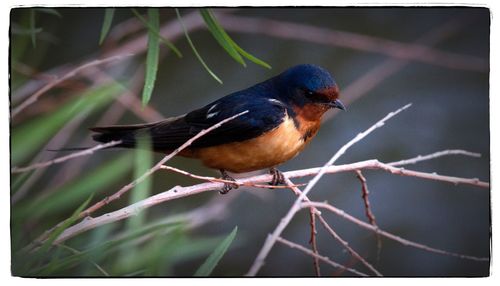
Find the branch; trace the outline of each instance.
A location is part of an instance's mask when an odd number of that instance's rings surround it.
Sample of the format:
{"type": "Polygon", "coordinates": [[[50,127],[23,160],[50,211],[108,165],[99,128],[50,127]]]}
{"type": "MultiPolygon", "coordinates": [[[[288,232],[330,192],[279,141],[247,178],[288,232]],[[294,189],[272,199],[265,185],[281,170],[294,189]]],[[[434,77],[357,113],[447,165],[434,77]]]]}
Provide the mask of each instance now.
{"type": "Polygon", "coordinates": [[[329,259],[328,257],[320,255],[298,244],[292,242],[281,237],[277,237],[277,241],[292,248],[297,249],[311,256],[316,259],[320,260],[337,268],[351,272],[360,276],[367,277],[368,275],[364,273],[360,272],[355,269],[346,267],[340,264],[329,259]]]}
{"type": "Polygon", "coordinates": [[[359,254],[352,248],[350,247],[348,242],[342,239],[328,224],[322,216],[319,216],[319,219],[322,224],[332,236],[332,237],[338,241],[348,250],[351,255],[360,261],[378,277],[382,277],[383,275],[369,263],[359,254]]]}
{"type": "MultiPolygon", "coordinates": [[[[333,230],[322,216],[320,211],[316,207],[311,207],[309,210],[310,213],[317,215],[319,219],[322,224],[333,237],[342,244],[342,245],[353,257],[361,262],[377,276],[382,276],[382,274],[378,271],[367,261],[353,249],[349,246],[347,242],[345,241],[338,235],[333,230]]],[[[296,187],[294,187],[292,182],[289,178],[285,177],[285,182],[295,194],[296,196],[301,197],[303,193],[296,187]]],[[[302,202],[310,202],[309,197],[305,196],[302,202]]],[[[258,263],[264,263],[263,260],[258,263]]]]}
{"type": "MultiPolygon", "coordinates": [[[[311,231],[310,232],[310,238],[309,243],[311,246],[312,250],[314,254],[318,254],[317,240],[316,235],[317,235],[316,224],[316,215],[315,208],[310,208],[309,210],[310,224],[311,231]]],[[[313,264],[316,276],[320,277],[321,275],[319,262],[319,258],[318,257],[314,257],[313,262],[313,264]]]]}
{"type": "Polygon", "coordinates": [[[288,212],[278,225],[270,236],[266,240],[259,253],[247,274],[249,276],[255,276],[263,264],[265,259],[269,253],[276,241],[276,238],[280,236],[295,214],[296,212],[300,210],[300,204],[323,175],[329,166],[330,166],[353,145],[361,140],[376,129],[383,126],[385,122],[400,112],[411,106],[411,103],[393,112],[390,113],[362,133],[359,133],[356,137],[340,148],[338,152],[334,154],[330,160],[325,164],[308,184],[304,190],[291,207],[288,212]]]}
{"type": "MultiPolygon", "coordinates": [[[[356,170],[357,177],[359,180],[361,184],[362,198],[364,203],[365,211],[365,215],[368,219],[371,225],[378,228],[374,214],[373,214],[368,196],[369,196],[369,192],[366,178],[365,178],[360,170],[356,170]]],[[[377,234],[377,261],[380,256],[380,254],[382,246],[382,241],[380,237],[381,236],[377,234]]]]}
{"type": "MultiPolygon", "coordinates": [[[[254,187],[258,188],[271,189],[288,189],[290,186],[275,185],[261,184],[257,184],[250,182],[244,182],[236,180],[235,181],[212,177],[208,176],[204,176],[196,175],[186,171],[170,166],[163,165],[159,168],[166,170],[172,171],[176,173],[184,175],[192,178],[206,181],[211,182],[227,184],[235,184],[239,186],[254,187]]],[[[293,185],[296,186],[301,186],[305,184],[293,185]]]]}
{"type": "Polygon", "coordinates": [[[94,60],[80,66],[66,73],[62,76],[50,82],[44,86],[16,107],[13,110],[11,114],[12,118],[19,114],[23,110],[30,105],[36,102],[40,96],[58,84],[74,76],[80,72],[88,68],[104,64],[115,61],[120,60],[124,58],[132,56],[132,54],[128,53],[126,54],[120,54],[109,57],[102,59],[94,60]]]}
{"type": "Polygon", "coordinates": [[[426,155],[419,155],[416,157],[408,159],[393,162],[387,163],[386,162],[387,165],[396,166],[406,165],[411,164],[415,164],[422,161],[433,159],[444,156],[453,155],[462,155],[479,158],[482,155],[479,153],[471,152],[464,150],[459,149],[456,149],[452,150],[447,150],[441,151],[426,155]]]}
{"type": "MultiPolygon", "coordinates": [[[[123,187],[118,191],[111,196],[107,197],[83,211],[79,214],[79,218],[82,218],[88,216],[93,212],[115,200],[120,198],[122,195],[135,186],[143,181],[149,176],[159,169],[165,163],[181,151],[193,143],[194,141],[215,129],[216,129],[225,123],[238,117],[249,112],[247,110],[240,113],[225,119],[214,125],[208,128],[201,131],[178,148],[173,152],[166,156],[154,166],[138,178],[132,182],[123,187]]],[[[33,245],[37,244],[36,242],[39,242],[44,241],[53,230],[64,223],[64,221],[58,224],[54,227],[45,232],[41,237],[39,237],[33,245]]]]}
{"type": "Polygon", "coordinates": [[[102,207],[119,198],[129,190],[133,188],[138,184],[145,180],[149,176],[161,168],[162,165],[164,164],[180,152],[192,144],[196,140],[201,137],[224,124],[244,114],[248,113],[248,110],[229,117],[210,127],[201,131],[183,144],[174,151],[166,156],[150,169],[138,178],[132,182],[123,187],[113,195],[104,199],[83,211],[79,216],[81,218],[88,216],[93,212],[102,207]]]}
{"type": "Polygon", "coordinates": [[[37,163],[24,167],[15,167],[11,169],[11,173],[20,173],[30,171],[36,169],[47,167],[51,165],[61,163],[71,159],[83,156],[92,154],[98,150],[103,149],[117,145],[121,143],[121,141],[112,141],[105,144],[99,144],[94,147],[77,152],[61,157],[56,158],[48,161],[37,163]]]}
{"type": "Polygon", "coordinates": [[[301,208],[308,208],[313,207],[326,209],[338,215],[343,218],[348,220],[364,228],[375,232],[390,239],[398,242],[406,246],[410,246],[430,252],[451,256],[457,257],[463,259],[467,259],[477,261],[489,261],[489,258],[485,257],[479,257],[450,252],[435,248],[408,240],[401,237],[382,230],[370,224],[360,220],[348,214],[342,210],[335,207],[331,205],[326,203],[316,202],[301,202],[301,208]]]}
{"type": "MultiPolygon", "coordinates": [[[[222,188],[224,184],[219,182],[210,182],[184,187],[177,186],[166,191],[113,212],[107,213],[95,218],[89,217],[77,224],[65,230],[57,241],[61,242],[70,238],[78,234],[105,224],[118,221],[129,217],[136,214],[141,210],[147,208],[169,201],[210,191],[218,191],[222,188]]],[[[355,163],[328,167],[325,173],[330,173],[351,172],[360,169],[377,169],[380,164],[385,165],[375,160],[370,160],[355,163]]],[[[288,178],[296,178],[308,176],[312,176],[318,174],[321,168],[306,169],[286,172],[282,173],[288,178]]],[[[237,184],[260,183],[270,182],[273,176],[269,174],[260,175],[236,180],[237,184]]],[[[427,174],[423,179],[436,180],[443,178],[447,178],[447,183],[451,177],[441,176],[437,179],[431,174],[427,174]]],[[[405,169],[404,172],[397,174],[410,176],[405,169]]],[[[481,186],[473,183],[474,186],[481,186]]],[[[391,168],[399,169],[394,167],[388,166],[391,168]]],[[[490,184],[480,182],[489,185],[490,184]]]]}

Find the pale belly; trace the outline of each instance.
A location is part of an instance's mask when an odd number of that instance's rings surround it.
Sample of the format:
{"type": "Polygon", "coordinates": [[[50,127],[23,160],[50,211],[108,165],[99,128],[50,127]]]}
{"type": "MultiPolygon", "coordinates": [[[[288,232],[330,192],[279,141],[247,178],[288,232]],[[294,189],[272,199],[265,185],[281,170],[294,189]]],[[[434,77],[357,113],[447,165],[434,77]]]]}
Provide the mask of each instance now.
{"type": "Polygon", "coordinates": [[[218,169],[222,169],[237,173],[247,172],[275,166],[280,164],[296,156],[316,133],[317,127],[312,130],[310,136],[305,140],[300,132],[296,129],[292,119],[288,118],[278,127],[256,138],[240,142],[235,142],[227,144],[199,149],[193,152],[194,157],[199,158],[207,167],[218,169]]]}

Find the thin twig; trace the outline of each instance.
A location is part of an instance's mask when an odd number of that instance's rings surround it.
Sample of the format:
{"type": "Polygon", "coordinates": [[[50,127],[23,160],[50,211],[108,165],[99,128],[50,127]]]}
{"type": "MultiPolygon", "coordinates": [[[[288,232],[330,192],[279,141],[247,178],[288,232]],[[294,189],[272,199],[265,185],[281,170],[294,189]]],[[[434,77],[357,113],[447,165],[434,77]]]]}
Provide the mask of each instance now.
{"type": "Polygon", "coordinates": [[[11,173],[20,173],[30,171],[36,169],[47,167],[52,165],[64,162],[71,159],[79,157],[93,154],[94,152],[98,150],[115,146],[121,143],[121,141],[112,141],[107,143],[94,146],[94,147],[77,152],[61,157],[56,158],[52,160],[37,163],[24,167],[15,167],[11,169],[11,173]]]}
{"type": "Polygon", "coordinates": [[[290,248],[297,249],[311,256],[316,260],[320,260],[334,267],[339,268],[343,270],[348,271],[355,274],[360,276],[367,277],[368,275],[357,270],[352,268],[346,267],[340,264],[329,259],[328,257],[320,255],[298,244],[285,239],[281,237],[278,237],[277,240],[279,242],[290,247],[290,248]]]}
{"type": "MultiPolygon", "coordinates": [[[[164,118],[159,111],[148,105],[142,107],[142,103],[137,93],[143,86],[144,80],[144,69],[141,65],[133,76],[128,82],[131,82],[130,86],[133,86],[132,90],[127,88],[121,95],[116,98],[118,102],[132,112],[138,117],[147,122],[161,121],[164,118]]],[[[95,66],[94,68],[85,72],[85,75],[94,82],[98,80],[103,80],[107,82],[111,81],[115,81],[115,79],[102,70],[95,66]]]]}
{"type": "MultiPolygon", "coordinates": [[[[196,175],[191,173],[171,166],[164,165],[159,168],[162,169],[172,171],[189,177],[210,182],[215,182],[227,184],[235,184],[239,186],[254,187],[258,188],[273,189],[286,189],[290,188],[289,186],[275,185],[269,185],[257,184],[249,182],[242,182],[237,179],[233,180],[235,181],[218,178],[208,176],[204,176],[196,175]]],[[[293,185],[296,186],[302,186],[305,184],[293,185]]]]}
{"type": "MultiPolygon", "coordinates": [[[[317,215],[319,219],[322,224],[333,237],[355,258],[361,262],[377,276],[382,276],[380,272],[378,271],[367,261],[353,249],[349,246],[347,242],[338,235],[333,230],[323,218],[320,211],[316,207],[311,207],[309,210],[310,213],[317,215]]],[[[297,197],[303,197],[303,202],[311,202],[307,196],[303,196],[303,192],[302,192],[296,187],[294,187],[292,182],[289,178],[285,176],[285,183],[290,186],[290,189],[294,192],[297,197]]]]}
{"type": "Polygon", "coordinates": [[[338,215],[343,218],[352,222],[364,228],[375,232],[381,235],[390,239],[398,242],[404,245],[413,247],[427,251],[444,255],[456,257],[463,259],[467,259],[477,261],[489,261],[489,257],[479,257],[461,254],[442,250],[408,240],[401,237],[388,232],[382,230],[370,224],[360,220],[348,214],[344,211],[333,206],[329,204],[320,202],[304,202],[300,204],[302,209],[306,208],[310,208],[311,206],[322,209],[326,209],[338,215]]]}
{"type": "MultiPolygon", "coordinates": [[[[359,180],[361,184],[362,197],[364,204],[365,210],[365,214],[370,224],[375,227],[378,227],[375,217],[371,209],[371,207],[369,199],[369,192],[366,178],[365,178],[360,170],[356,170],[357,177],[359,180]]],[[[381,238],[379,234],[376,234],[377,242],[377,262],[379,259],[382,246],[382,242],[381,238]]]]}
{"type": "MultiPolygon", "coordinates": [[[[310,238],[309,243],[311,246],[313,253],[318,254],[317,240],[316,219],[316,215],[314,207],[309,209],[310,225],[311,230],[310,233],[310,238]]],[[[313,258],[313,264],[316,276],[320,277],[321,275],[319,262],[319,258],[315,256],[313,258]]]]}
{"type": "MultiPolygon", "coordinates": [[[[128,83],[128,87],[121,94],[116,97],[116,101],[112,102],[111,106],[96,120],[95,126],[111,125],[117,122],[123,115],[126,111],[125,106],[121,103],[123,98],[127,97],[129,94],[133,94],[143,86],[142,79],[143,81],[143,69],[139,68],[129,80],[128,83]]],[[[58,173],[56,173],[47,185],[52,187],[63,184],[70,181],[77,176],[81,174],[82,169],[89,157],[85,157],[80,160],[69,163],[67,168],[60,169],[58,173]]],[[[97,82],[102,80],[106,82],[116,80],[104,72],[102,72],[100,68],[96,67],[92,69],[83,71],[82,74],[88,77],[93,82],[97,82]]],[[[96,144],[90,137],[86,137],[81,144],[85,145],[96,144]]]]}
{"type": "Polygon", "coordinates": [[[27,107],[37,101],[39,97],[52,88],[58,84],[86,69],[92,67],[123,59],[123,58],[132,56],[132,54],[119,54],[121,55],[116,55],[102,59],[94,60],[78,67],[72,70],[60,77],[50,82],[44,86],[31,96],[12,110],[11,116],[14,117],[27,107]]]}
{"type": "Polygon", "coordinates": [[[458,149],[454,149],[452,150],[445,150],[426,155],[419,155],[416,157],[388,163],[386,163],[387,165],[396,166],[406,165],[411,164],[415,164],[422,161],[433,159],[444,156],[455,155],[462,155],[479,158],[482,155],[479,153],[471,152],[464,150],[458,149]]]}
{"type": "MultiPolygon", "coordinates": [[[[95,218],[88,217],[79,223],[69,228],[59,237],[57,241],[63,241],[83,232],[105,224],[121,220],[129,217],[141,210],[147,208],[169,201],[210,191],[218,191],[223,187],[223,183],[215,182],[210,182],[186,187],[182,187],[178,186],[166,191],[113,212],[107,213],[95,218]]],[[[374,159],[355,163],[328,167],[326,173],[352,172],[358,169],[375,169],[380,168],[378,164],[383,164],[374,159]]],[[[291,171],[283,173],[286,178],[298,178],[318,174],[321,168],[312,168],[301,170],[291,171]]],[[[269,174],[264,174],[238,180],[242,183],[259,183],[270,182],[273,176],[269,174]]],[[[432,180],[438,180],[443,178],[436,179],[432,176],[422,176],[422,178],[432,180]]],[[[441,176],[447,178],[446,182],[455,182],[447,180],[456,178],[452,177],[441,176]]],[[[44,240],[49,231],[41,237],[44,240]]],[[[471,185],[478,186],[482,186],[472,182],[471,185]]],[[[398,175],[410,175],[403,172],[398,175]]],[[[300,196],[299,192],[296,196],[300,196]]]]}
{"type": "Polygon", "coordinates": [[[429,173],[410,170],[394,167],[387,164],[382,163],[376,160],[372,161],[367,168],[379,169],[384,170],[393,174],[415,177],[451,183],[456,185],[461,184],[467,184],[489,189],[490,183],[481,181],[477,178],[465,178],[448,176],[440,175],[436,173],[429,173]]]}
{"type": "MultiPolygon", "coordinates": [[[[56,135],[49,140],[42,149],[43,150],[48,149],[50,145],[53,148],[62,148],[69,140],[72,135],[77,129],[85,118],[84,116],[78,115],[65,124],[56,135]]],[[[14,204],[23,198],[33,189],[31,188],[44,173],[45,169],[39,169],[34,171],[30,176],[16,192],[12,194],[11,201],[14,204]]],[[[39,161],[51,160],[56,156],[56,152],[39,152],[31,162],[32,163],[39,161]]]]}
{"type": "Polygon", "coordinates": [[[88,208],[81,213],[79,217],[81,218],[90,215],[91,213],[115,200],[120,198],[124,193],[133,188],[159,169],[168,161],[180,152],[192,144],[196,140],[227,122],[249,112],[247,110],[225,119],[214,125],[209,128],[203,130],[187,141],[171,153],[166,156],[150,169],[138,178],[132,182],[123,187],[113,195],[105,198],[99,202],[88,208]]]}
{"type": "Polygon", "coordinates": [[[360,170],[356,170],[357,177],[361,183],[362,188],[362,197],[364,202],[365,208],[365,214],[369,221],[373,226],[377,227],[376,221],[372,211],[368,197],[369,192],[368,190],[366,178],[363,176],[361,171],[360,170]]]}
{"type": "Polygon", "coordinates": [[[275,243],[278,236],[280,236],[295,214],[299,210],[300,202],[304,199],[330,166],[353,145],[364,138],[374,130],[383,126],[385,122],[400,112],[411,106],[411,104],[408,104],[403,107],[395,111],[390,113],[366,130],[358,135],[338,150],[332,157],[319,171],[315,176],[308,184],[300,196],[296,200],[285,216],[280,222],[273,232],[272,235],[268,236],[264,244],[247,274],[249,276],[255,276],[264,263],[265,259],[275,243]]]}
{"type": "Polygon", "coordinates": [[[380,277],[384,276],[360,255],[352,248],[350,247],[348,242],[342,239],[329,225],[324,219],[322,216],[318,216],[319,220],[321,223],[325,228],[331,234],[333,238],[340,242],[343,246],[345,248],[349,251],[350,254],[361,262],[376,275],[380,277]]]}
{"type": "MultiPolygon", "coordinates": [[[[149,176],[161,168],[161,166],[184,149],[192,144],[196,140],[227,122],[249,112],[247,110],[230,117],[229,117],[210,127],[201,131],[178,148],[174,151],[166,156],[154,166],[138,178],[133,181],[122,188],[111,196],[107,197],[100,201],[83,211],[79,214],[79,218],[87,217],[93,212],[115,200],[118,199],[129,190],[131,189],[143,181],[149,176]]],[[[39,237],[33,245],[35,245],[42,241],[44,241],[52,231],[63,223],[64,221],[58,224],[54,227],[45,232],[42,236],[39,237]]]]}

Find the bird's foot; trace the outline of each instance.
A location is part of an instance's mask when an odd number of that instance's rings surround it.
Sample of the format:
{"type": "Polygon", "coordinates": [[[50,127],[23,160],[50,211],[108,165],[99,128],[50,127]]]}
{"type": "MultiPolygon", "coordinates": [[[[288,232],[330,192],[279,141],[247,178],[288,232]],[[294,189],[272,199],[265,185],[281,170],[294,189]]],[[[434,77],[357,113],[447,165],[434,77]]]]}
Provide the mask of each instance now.
{"type": "MultiPolygon", "coordinates": [[[[223,188],[218,192],[221,194],[227,194],[230,190],[235,189],[236,189],[240,186],[238,184],[234,183],[224,183],[224,184],[223,188]]],[[[229,176],[225,170],[221,169],[220,171],[222,176],[222,179],[225,180],[232,181],[236,182],[236,180],[230,176],[229,176]]]]}
{"type": "Polygon", "coordinates": [[[271,175],[273,176],[271,182],[270,181],[269,185],[277,186],[275,185],[285,184],[285,177],[283,173],[276,168],[274,167],[273,167],[269,170],[271,175]]]}

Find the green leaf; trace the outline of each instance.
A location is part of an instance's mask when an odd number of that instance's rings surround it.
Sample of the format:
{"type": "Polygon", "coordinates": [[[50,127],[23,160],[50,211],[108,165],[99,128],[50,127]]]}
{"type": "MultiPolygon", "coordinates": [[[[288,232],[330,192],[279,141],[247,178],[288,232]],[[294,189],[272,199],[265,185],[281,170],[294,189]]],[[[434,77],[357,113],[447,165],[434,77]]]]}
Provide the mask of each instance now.
{"type": "Polygon", "coordinates": [[[183,30],[187,40],[190,46],[197,58],[209,74],[217,81],[221,84],[223,84],[223,83],[219,78],[219,77],[215,75],[204,61],[201,56],[198,52],[192,41],[184,24],[182,21],[181,15],[178,9],[176,8],[175,10],[178,18],[183,30]]]}
{"type": "Polygon", "coordinates": [[[77,220],[78,220],[79,214],[88,204],[92,198],[92,194],[87,200],[76,209],[70,217],[63,222],[63,224],[56,228],[34,253],[27,253],[24,251],[15,254],[13,258],[13,271],[17,273],[17,275],[28,276],[34,275],[35,266],[43,262],[48,260],[48,264],[44,268],[48,269],[50,270],[57,262],[59,256],[57,249],[55,255],[50,255],[48,252],[54,242],[60,234],[77,220]]]}
{"type": "MultiPolygon", "coordinates": [[[[137,147],[134,151],[135,155],[134,157],[135,161],[134,167],[134,178],[137,179],[145,173],[152,167],[153,163],[153,154],[152,150],[151,139],[146,136],[145,138],[141,138],[137,140],[137,147]]],[[[152,180],[152,176],[150,176],[143,181],[135,186],[131,193],[129,204],[135,203],[149,197],[151,190],[152,180]]],[[[145,211],[144,211],[130,218],[128,227],[132,229],[136,229],[143,225],[145,217],[145,211]]]]}
{"type": "Polygon", "coordinates": [[[246,58],[251,61],[266,68],[271,69],[272,67],[267,63],[261,60],[250,54],[244,50],[231,39],[230,40],[232,41],[233,45],[238,52],[246,58]]]}
{"type": "Polygon", "coordinates": [[[30,27],[30,31],[32,31],[31,35],[31,39],[33,47],[36,48],[36,34],[34,31],[36,30],[35,25],[35,11],[34,9],[30,9],[30,22],[29,20],[30,27]]]}
{"type": "MultiPolygon", "coordinates": [[[[153,156],[151,143],[151,139],[147,136],[144,138],[137,138],[137,147],[134,151],[134,179],[137,179],[150,169],[153,163],[153,156]]],[[[143,181],[135,186],[130,192],[129,206],[130,205],[148,197],[151,191],[152,177],[151,175],[143,181]]],[[[140,251],[134,247],[123,247],[120,252],[119,259],[121,264],[127,265],[132,263],[132,261],[136,261],[140,251]]],[[[130,230],[134,230],[138,229],[144,225],[146,221],[147,208],[126,220],[126,228],[130,230]]]]}
{"type": "Polygon", "coordinates": [[[226,51],[233,59],[244,66],[246,66],[246,63],[238,52],[234,47],[228,35],[218,24],[215,18],[209,9],[203,8],[199,10],[199,11],[203,18],[209,30],[213,36],[217,41],[226,51]]]}
{"type": "MultiPolygon", "coordinates": [[[[200,13],[201,13],[209,29],[217,40],[227,51],[226,47],[229,46],[232,51],[235,51],[238,56],[241,60],[241,62],[235,58],[239,62],[246,66],[243,60],[240,55],[241,55],[251,61],[266,68],[271,69],[270,65],[247,52],[243,49],[228,35],[220,24],[215,17],[210,9],[200,9],[200,13]],[[223,45],[220,41],[224,41],[223,45]]],[[[233,53],[227,52],[234,58],[233,53]]]]}
{"type": "MultiPolygon", "coordinates": [[[[88,262],[99,271],[102,275],[107,277],[110,276],[108,272],[107,272],[98,264],[91,259],[87,259],[88,262]]],[[[62,244],[57,245],[57,246],[70,252],[74,254],[81,254],[82,252],[78,250],[63,244],[62,244]]]]}
{"type": "Polygon", "coordinates": [[[154,33],[157,37],[159,37],[162,42],[168,47],[180,58],[182,57],[182,54],[173,43],[161,35],[159,31],[159,28],[157,29],[151,25],[150,24],[147,20],[138,13],[136,9],[132,8],[131,10],[140,21],[147,27],[149,31],[154,33]]]}
{"type": "Polygon", "coordinates": [[[61,233],[75,222],[78,220],[80,212],[83,211],[88,204],[91,200],[93,196],[93,194],[91,194],[88,199],[77,208],[70,217],[63,222],[63,224],[56,228],[50,235],[47,240],[43,243],[42,247],[38,250],[41,253],[46,253],[55,240],[59,237],[61,233]]]}
{"type": "Polygon", "coordinates": [[[11,194],[15,194],[30,177],[34,172],[34,170],[32,171],[26,172],[12,176],[11,177],[11,182],[12,180],[11,187],[11,194]]]}
{"type": "MultiPolygon", "coordinates": [[[[146,235],[151,238],[161,232],[164,235],[176,230],[176,229],[185,227],[181,224],[175,224],[162,225],[160,229],[143,228],[137,231],[127,233],[116,238],[106,240],[99,245],[90,249],[82,251],[61,259],[57,264],[52,267],[52,271],[59,271],[73,267],[76,264],[83,263],[92,257],[94,253],[100,253],[105,254],[109,257],[114,252],[120,248],[132,244],[137,240],[144,241],[142,238],[146,235]]],[[[46,265],[34,270],[35,273],[43,273],[46,271],[47,265],[46,265]]]]}
{"type": "Polygon", "coordinates": [[[148,8],[148,20],[149,24],[154,28],[149,30],[148,31],[148,47],[146,61],[145,86],[144,86],[142,96],[142,103],[144,107],[150,100],[156,78],[158,66],[159,56],[159,39],[157,35],[153,32],[153,29],[159,30],[159,16],[158,9],[154,8],[148,8]]]}
{"type": "Polygon", "coordinates": [[[56,17],[62,18],[62,16],[56,9],[52,8],[36,8],[35,10],[40,12],[48,14],[58,16],[56,17]]]}
{"type": "Polygon", "coordinates": [[[106,8],[104,12],[105,12],[100,36],[99,45],[101,45],[105,39],[109,31],[113,20],[115,9],[116,8],[106,8]]]}
{"type": "Polygon", "coordinates": [[[12,129],[11,144],[11,162],[14,167],[30,158],[36,152],[66,124],[73,118],[78,115],[88,113],[108,103],[120,92],[124,90],[122,86],[116,83],[98,87],[94,89],[88,90],[77,96],[60,108],[51,113],[41,116],[24,123],[20,126],[16,126],[12,129]]]}
{"type": "Polygon", "coordinates": [[[28,35],[37,34],[43,31],[43,29],[41,28],[36,28],[33,30],[29,28],[24,28],[14,24],[12,24],[11,29],[12,34],[17,35],[28,35]]]}
{"type": "Polygon", "coordinates": [[[234,239],[236,235],[237,231],[237,227],[235,227],[231,233],[221,242],[198,269],[193,276],[209,276],[229,247],[234,239]]]}
{"type": "Polygon", "coordinates": [[[124,173],[128,171],[132,166],[130,163],[132,159],[129,153],[93,169],[90,173],[80,175],[76,181],[68,183],[54,190],[47,195],[35,198],[23,204],[20,204],[12,209],[12,220],[28,220],[31,218],[35,218],[39,219],[43,216],[60,213],[74,207],[75,203],[95,192],[113,191],[107,189],[113,183],[123,177],[124,173]]]}

